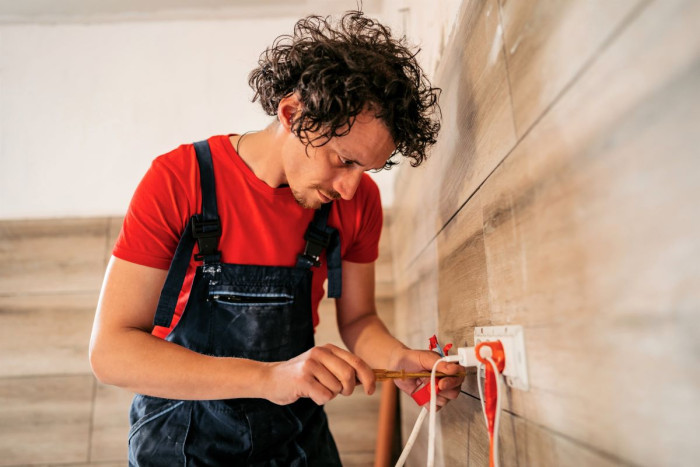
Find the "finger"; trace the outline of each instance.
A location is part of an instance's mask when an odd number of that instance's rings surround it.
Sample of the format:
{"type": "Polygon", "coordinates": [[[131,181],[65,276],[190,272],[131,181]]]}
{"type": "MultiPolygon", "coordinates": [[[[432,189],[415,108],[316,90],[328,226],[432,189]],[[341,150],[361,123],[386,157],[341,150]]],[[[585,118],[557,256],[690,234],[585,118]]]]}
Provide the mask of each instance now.
{"type": "Polygon", "coordinates": [[[337,393],[341,393],[344,395],[351,395],[356,384],[356,374],[355,370],[345,359],[341,357],[343,350],[329,344],[320,347],[316,347],[311,350],[311,358],[316,361],[326,369],[333,376],[334,380],[338,382],[337,393]]]}
{"type": "Polygon", "coordinates": [[[312,385],[314,381],[321,385],[331,393],[332,397],[343,391],[343,385],[334,371],[328,367],[323,358],[319,358],[319,352],[314,352],[315,356],[305,361],[305,372],[313,378],[312,385]]]}
{"type": "Polygon", "coordinates": [[[441,390],[446,390],[456,388],[460,388],[463,382],[463,377],[445,377],[440,380],[437,387],[441,390]]]}
{"type": "Polygon", "coordinates": [[[350,395],[354,390],[357,380],[363,385],[366,394],[370,395],[374,393],[376,385],[376,378],[372,369],[364,360],[346,350],[340,348],[329,343],[327,347],[335,357],[339,358],[345,364],[350,366],[353,372],[345,374],[343,366],[342,371],[343,394],[350,395]]]}
{"type": "Polygon", "coordinates": [[[312,400],[318,405],[323,405],[329,401],[334,398],[337,393],[331,392],[326,386],[315,380],[310,383],[310,386],[308,392],[308,397],[312,400]]]}
{"type": "Polygon", "coordinates": [[[395,379],[394,383],[400,390],[409,395],[413,394],[420,385],[420,381],[416,379],[403,380],[395,379]]]}
{"type": "Polygon", "coordinates": [[[449,400],[453,400],[459,397],[460,391],[456,389],[449,389],[447,390],[441,390],[439,394],[439,397],[443,397],[445,399],[449,400]]]}
{"type": "Polygon", "coordinates": [[[446,406],[449,401],[444,397],[442,395],[438,395],[436,399],[436,406],[437,410],[439,410],[446,406]]]}
{"type": "Polygon", "coordinates": [[[437,352],[425,350],[417,351],[418,363],[420,367],[424,370],[430,371],[437,360],[441,358],[437,352]]]}
{"type": "Polygon", "coordinates": [[[450,362],[442,362],[438,367],[438,371],[446,374],[453,375],[459,372],[464,370],[465,368],[456,363],[450,362]]]}

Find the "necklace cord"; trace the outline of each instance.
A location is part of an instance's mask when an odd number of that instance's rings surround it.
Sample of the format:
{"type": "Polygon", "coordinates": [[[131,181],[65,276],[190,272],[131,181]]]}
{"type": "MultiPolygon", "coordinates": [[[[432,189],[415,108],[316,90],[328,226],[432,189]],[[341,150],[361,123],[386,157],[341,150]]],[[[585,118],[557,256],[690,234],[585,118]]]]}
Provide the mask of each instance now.
{"type": "Polygon", "coordinates": [[[237,154],[240,156],[239,147],[242,140],[245,136],[252,132],[252,130],[250,131],[248,131],[239,136],[239,138],[236,143],[235,149],[237,154]]]}

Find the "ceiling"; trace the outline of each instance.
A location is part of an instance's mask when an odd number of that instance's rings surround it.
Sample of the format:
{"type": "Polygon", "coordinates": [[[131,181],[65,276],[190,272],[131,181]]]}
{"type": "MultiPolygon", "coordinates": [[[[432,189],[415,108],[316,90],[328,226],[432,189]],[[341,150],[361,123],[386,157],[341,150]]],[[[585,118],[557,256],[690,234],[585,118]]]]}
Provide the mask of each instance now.
{"type": "Polygon", "coordinates": [[[145,0],[0,0],[0,24],[31,23],[71,23],[128,21],[141,20],[182,20],[201,19],[287,17],[303,16],[312,13],[324,15],[355,9],[360,2],[364,11],[369,14],[380,13],[382,0],[145,0]]]}

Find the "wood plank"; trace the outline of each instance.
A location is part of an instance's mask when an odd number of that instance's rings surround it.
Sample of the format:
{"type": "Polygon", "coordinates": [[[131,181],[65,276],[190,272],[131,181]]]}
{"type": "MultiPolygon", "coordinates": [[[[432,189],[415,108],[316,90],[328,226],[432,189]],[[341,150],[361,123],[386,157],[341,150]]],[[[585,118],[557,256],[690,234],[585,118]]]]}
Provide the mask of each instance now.
{"type": "Polygon", "coordinates": [[[66,377],[62,376],[27,378],[0,378],[0,454],[0,465],[6,466],[16,465],[82,463],[87,462],[90,416],[92,401],[94,380],[91,375],[66,377]]]}
{"type": "Polygon", "coordinates": [[[117,387],[97,383],[92,422],[90,457],[91,462],[103,462],[120,461],[127,464],[128,458],[129,411],[133,393],[117,387]]]}
{"type": "MultiPolygon", "coordinates": [[[[700,269],[693,259],[700,257],[700,229],[694,200],[700,198],[700,163],[694,153],[700,141],[695,122],[700,121],[697,103],[700,96],[700,40],[694,30],[700,16],[700,6],[692,2],[657,2],[643,12],[536,126],[438,237],[440,329],[472,344],[472,325],[487,321],[497,324],[525,324],[531,392],[508,391],[505,407],[531,425],[546,429],[526,465],[558,465],[559,450],[548,432],[573,440],[592,456],[602,456],[614,463],[632,462],[641,465],[693,465],[700,453],[693,436],[700,430],[700,371],[697,364],[700,318],[695,312],[700,304],[700,269]],[[483,210],[483,254],[478,237],[478,210],[483,210]],[[488,294],[483,296],[483,275],[487,278],[488,294]]],[[[410,271],[396,289],[410,291],[415,287],[410,271]]],[[[411,300],[396,299],[407,307],[406,316],[421,315],[411,300]]],[[[472,395],[476,394],[473,382],[464,385],[472,395]]],[[[523,449],[533,444],[529,437],[523,449]]]]}
{"type": "Polygon", "coordinates": [[[377,390],[373,395],[367,397],[362,386],[357,386],[351,397],[339,396],[330,401],[324,406],[328,417],[330,427],[342,458],[347,454],[363,455],[374,454],[378,422],[379,403],[381,398],[381,385],[378,385],[377,390]]]}
{"type": "Polygon", "coordinates": [[[608,1],[602,0],[567,1],[543,0],[535,2],[509,1],[501,0],[500,7],[506,57],[518,137],[524,134],[563,90],[597,54],[599,50],[640,5],[645,4],[643,0],[608,1]]]}
{"type": "MultiPolygon", "coordinates": [[[[439,301],[441,334],[453,332],[453,339],[472,343],[472,326],[488,322],[525,324],[532,390],[528,393],[509,391],[505,406],[527,424],[545,429],[526,465],[560,465],[559,450],[551,441],[553,434],[572,440],[594,458],[599,455],[613,463],[633,462],[642,465],[693,464],[699,453],[692,436],[700,430],[700,373],[697,362],[700,319],[694,311],[700,303],[700,268],[690,258],[700,257],[700,232],[694,202],[700,194],[696,178],[700,165],[693,152],[700,142],[695,122],[700,121],[696,103],[700,94],[700,41],[693,32],[700,15],[700,6],[691,2],[657,2],[641,13],[521,143],[423,254],[440,261],[434,287],[439,301]],[[483,234],[479,240],[479,210],[483,212],[483,234]],[[488,286],[484,296],[484,276],[488,286]]],[[[430,261],[419,258],[411,267],[423,272],[404,271],[397,281],[397,289],[408,296],[422,277],[430,277],[430,261]]],[[[407,319],[422,316],[416,298],[398,298],[407,319]]],[[[396,218],[395,229],[399,223],[412,226],[413,219],[396,218]]],[[[477,394],[469,377],[464,389],[477,394]]],[[[456,451],[448,450],[446,465],[456,451]]]]}
{"type": "MultiPolygon", "coordinates": [[[[500,465],[509,466],[529,466],[542,465],[582,467],[606,467],[629,465],[618,458],[596,451],[569,438],[507,412],[501,414],[499,437],[499,457],[500,465]]],[[[435,466],[452,466],[481,467],[489,464],[489,449],[488,436],[479,400],[467,395],[462,395],[437,414],[435,466]]],[[[427,417],[421,429],[421,435],[416,442],[406,463],[408,467],[425,465],[427,458],[427,443],[428,421],[427,417]]],[[[413,401],[403,394],[401,400],[403,420],[402,433],[405,441],[412,429],[418,415],[419,409],[413,401]]]]}
{"type": "Polygon", "coordinates": [[[437,262],[437,250],[432,242],[427,249],[423,251],[416,262],[407,270],[396,270],[396,279],[395,318],[394,329],[396,337],[409,347],[422,349],[427,348],[429,337],[438,331],[438,272],[435,266],[437,262]]]}
{"type": "MultiPolygon", "coordinates": [[[[607,467],[625,465],[620,459],[596,451],[569,438],[553,432],[507,412],[501,414],[499,437],[499,456],[500,464],[506,466],[526,466],[543,465],[581,467],[607,467]]],[[[439,413],[440,421],[445,438],[442,444],[449,447],[444,459],[444,465],[449,466],[454,465],[481,466],[488,465],[488,436],[479,400],[468,396],[462,396],[439,413]],[[462,449],[452,449],[455,445],[462,449]]]]}
{"type": "Polygon", "coordinates": [[[108,222],[109,222],[107,238],[106,246],[105,261],[105,266],[110,258],[115,244],[121,229],[124,219],[123,215],[118,217],[113,217],[109,218],[108,222]]]}
{"type": "Polygon", "coordinates": [[[97,292],[86,294],[72,294],[24,296],[0,296],[0,377],[28,376],[41,374],[48,375],[89,374],[91,370],[88,361],[88,347],[97,299],[97,292]]]}
{"type": "Polygon", "coordinates": [[[0,295],[31,293],[43,293],[99,291],[105,267],[104,257],[108,222],[104,217],[95,219],[69,219],[6,221],[0,222],[0,260],[5,265],[0,271],[0,295]]]}
{"type": "Polygon", "coordinates": [[[443,90],[440,100],[442,111],[442,131],[429,159],[421,167],[413,168],[405,163],[400,167],[396,182],[396,194],[393,215],[402,220],[396,229],[392,227],[393,246],[396,268],[405,269],[504,157],[515,143],[515,136],[496,0],[464,2],[451,39],[443,55],[433,83],[443,90]]]}
{"type": "Polygon", "coordinates": [[[492,313],[504,315],[504,322],[528,324],[528,349],[535,389],[530,395],[513,394],[514,410],[557,431],[639,464],[692,463],[699,451],[691,434],[700,430],[700,372],[697,367],[699,319],[695,311],[700,303],[700,268],[691,258],[700,257],[700,232],[694,202],[700,195],[696,177],[700,170],[695,148],[700,144],[696,123],[700,118],[696,103],[700,94],[700,41],[694,31],[700,16],[700,8],[694,2],[657,2],[642,14],[578,84],[527,137],[484,188],[485,239],[492,313]]]}

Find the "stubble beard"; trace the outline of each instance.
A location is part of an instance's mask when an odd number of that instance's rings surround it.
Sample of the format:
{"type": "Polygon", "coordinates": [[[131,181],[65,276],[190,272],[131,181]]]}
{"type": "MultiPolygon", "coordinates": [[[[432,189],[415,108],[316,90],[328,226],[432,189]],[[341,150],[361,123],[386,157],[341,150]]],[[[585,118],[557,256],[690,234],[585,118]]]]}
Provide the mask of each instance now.
{"type": "MultiPolygon", "coordinates": [[[[294,198],[298,205],[305,209],[311,209],[315,210],[320,208],[323,204],[320,200],[315,198],[313,203],[305,200],[301,192],[290,188],[294,198]]],[[[341,198],[340,194],[332,190],[329,194],[331,200],[336,200],[341,198]]],[[[312,190],[322,191],[320,185],[315,185],[309,188],[312,190]]]]}
{"type": "Polygon", "coordinates": [[[318,200],[318,205],[313,205],[309,203],[305,200],[304,199],[300,192],[293,190],[292,189],[292,193],[295,200],[298,205],[305,209],[318,209],[322,203],[318,200]]]}

